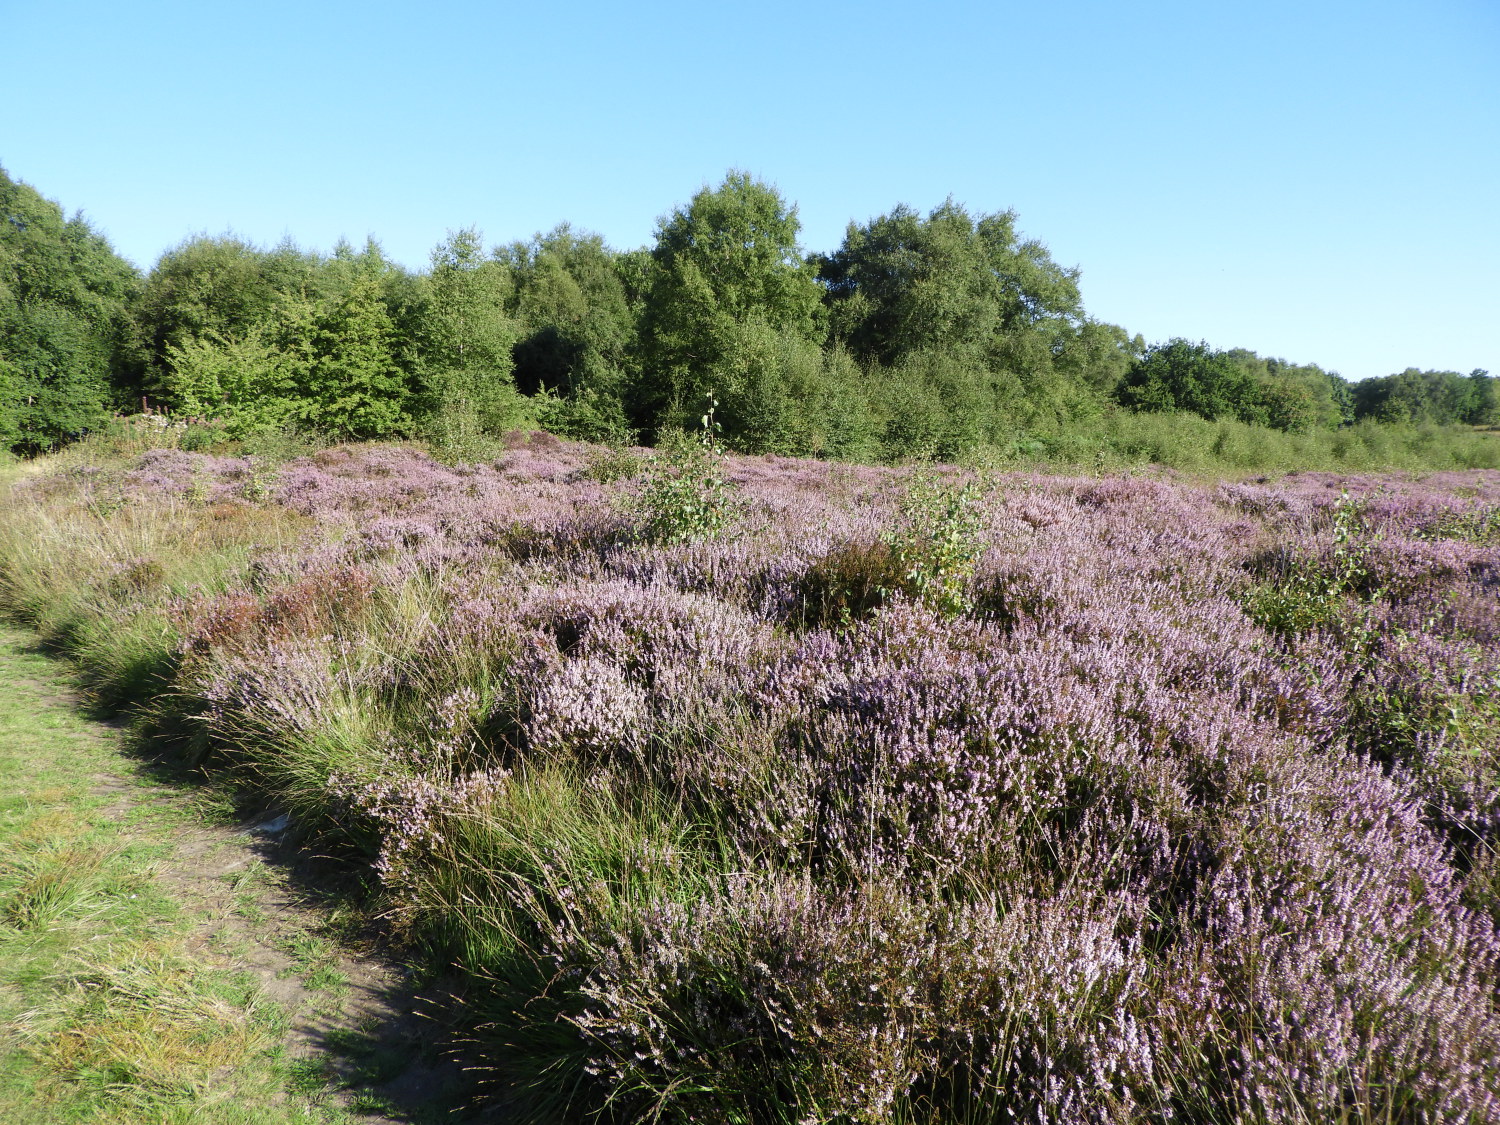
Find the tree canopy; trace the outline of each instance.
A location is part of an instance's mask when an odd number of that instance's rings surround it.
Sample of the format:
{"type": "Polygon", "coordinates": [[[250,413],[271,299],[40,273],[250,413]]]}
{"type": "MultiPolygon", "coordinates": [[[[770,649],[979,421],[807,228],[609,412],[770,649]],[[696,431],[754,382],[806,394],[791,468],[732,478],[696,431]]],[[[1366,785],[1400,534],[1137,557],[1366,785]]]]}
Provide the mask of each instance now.
{"type": "Polygon", "coordinates": [[[0,169],[0,444],[32,451],[49,449],[96,424],[110,407],[121,405],[134,392],[137,366],[128,336],[129,314],[139,286],[138,274],[80,214],[68,219],[60,206],[0,169]]]}
{"type": "Polygon", "coordinates": [[[233,234],[191,236],[164,253],[144,279],[86,223],[0,171],[0,444],[26,452],[51,449],[146,395],[153,406],[212,423],[229,440],[293,424],[349,437],[496,433],[522,424],[595,441],[649,440],[696,421],[712,401],[727,445],[740,450],[862,459],[951,457],[978,445],[1021,450],[1128,412],[1177,412],[1302,434],[1364,422],[1488,426],[1500,422],[1500,395],[1488,373],[1409,370],[1351,385],[1324,368],[1178,338],[1154,343],[1087,315],[1078,268],[1055,262],[1044,243],[1021,234],[1015,212],[974,213],[951,197],[925,213],[904,203],[847,230],[839,248],[811,255],[800,245],[798,211],[772,184],[736,170],[660,217],[652,246],[622,250],[565,223],[529,239],[489,248],[477,227],[450,230],[421,272],[392,263],[374,240],[320,254],[289,242],[263,248],[233,234]]]}

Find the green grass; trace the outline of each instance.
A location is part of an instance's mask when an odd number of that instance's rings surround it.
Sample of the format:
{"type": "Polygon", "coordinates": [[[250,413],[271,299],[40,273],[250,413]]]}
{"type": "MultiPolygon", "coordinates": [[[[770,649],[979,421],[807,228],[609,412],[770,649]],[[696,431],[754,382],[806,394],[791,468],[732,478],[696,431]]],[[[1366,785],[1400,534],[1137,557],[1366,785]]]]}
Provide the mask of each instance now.
{"type": "MultiPolygon", "coordinates": [[[[116,777],[121,768],[113,730],[87,721],[61,689],[57,664],[29,650],[17,632],[0,628],[0,1118],[13,1125],[77,1121],[120,1123],[173,1122],[236,1125],[337,1122],[351,1119],[332,1099],[333,1083],[307,1077],[327,1071],[322,1062],[287,1058],[288,1017],[248,972],[205,963],[193,948],[193,922],[164,878],[179,831],[197,815],[181,801],[159,799],[116,777]]],[[[297,952],[297,965],[327,989],[342,987],[326,942],[311,937],[297,952]]]]}
{"type": "Polygon", "coordinates": [[[1008,467],[1020,464],[1056,471],[1114,472],[1147,465],[1162,465],[1190,475],[1213,477],[1296,471],[1358,472],[1404,470],[1417,471],[1500,469],[1500,433],[1466,426],[1392,425],[1364,421],[1345,428],[1296,434],[1227,419],[1212,421],[1187,413],[1138,413],[1115,409],[1090,419],[1080,419],[1007,448],[981,447],[970,452],[965,460],[1008,467]]]}

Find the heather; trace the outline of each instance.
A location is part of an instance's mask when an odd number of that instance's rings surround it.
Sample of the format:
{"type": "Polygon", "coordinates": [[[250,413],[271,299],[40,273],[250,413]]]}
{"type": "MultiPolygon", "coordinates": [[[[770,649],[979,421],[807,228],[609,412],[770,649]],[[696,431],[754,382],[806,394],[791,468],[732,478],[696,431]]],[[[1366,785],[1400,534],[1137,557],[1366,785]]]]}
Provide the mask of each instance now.
{"type": "Polygon", "coordinates": [[[340,445],[283,461],[162,449],[111,459],[82,446],[13,480],[0,533],[0,597],[82,665],[101,697],[128,708],[160,749],[287,812],[311,845],[370,875],[375,910],[421,958],[456,967],[480,1101],[520,1120],[787,1122],[1483,1122],[1500,1118],[1500,865],[1500,474],[1472,469],[1423,475],[1295,473],[1276,480],[1196,481],[1169,472],[1071,476],[726,456],[711,439],[658,452],[604,448],[515,433],[493,459],[447,464],[410,445],[340,445]]]}

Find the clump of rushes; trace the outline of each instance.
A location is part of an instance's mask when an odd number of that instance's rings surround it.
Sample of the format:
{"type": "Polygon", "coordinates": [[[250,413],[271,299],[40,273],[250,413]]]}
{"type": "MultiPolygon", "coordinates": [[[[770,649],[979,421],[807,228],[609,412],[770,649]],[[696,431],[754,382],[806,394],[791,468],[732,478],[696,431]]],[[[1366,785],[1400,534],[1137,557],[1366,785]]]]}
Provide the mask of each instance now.
{"type": "Polygon", "coordinates": [[[1413,479],[1298,475],[1276,483],[1203,484],[1128,476],[1081,479],[1015,474],[963,486],[918,473],[722,454],[707,415],[700,436],[638,481],[595,470],[597,448],[528,439],[492,462],[448,466],[406,446],[344,446],[281,465],[273,492],[246,504],[252,465],[170,451],[27,476],[5,499],[0,572],[4,595],[105,679],[143,636],[172,659],[134,692],[164,692],[214,752],[205,763],[260,788],[380,883],[381,909],[435,965],[459,965],[484,1096],[522,1120],[798,1122],[1465,1122],[1500,1118],[1496,848],[1500,848],[1500,620],[1494,551],[1468,514],[1500,505],[1500,475],[1469,472],[1413,479]],[[739,508],[757,513],[756,535],[723,535],[739,508]]]}

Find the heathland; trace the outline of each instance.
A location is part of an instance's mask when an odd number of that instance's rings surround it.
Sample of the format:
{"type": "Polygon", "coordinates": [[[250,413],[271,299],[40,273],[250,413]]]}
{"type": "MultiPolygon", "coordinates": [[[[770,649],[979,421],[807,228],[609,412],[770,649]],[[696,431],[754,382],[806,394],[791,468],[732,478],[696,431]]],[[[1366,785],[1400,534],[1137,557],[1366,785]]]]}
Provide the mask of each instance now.
{"type": "MultiPolygon", "coordinates": [[[[422,272],[388,261],[375,242],[324,253],[198,234],[140,273],[85,222],[0,172],[0,607],[74,662],[95,705],[126,717],[137,749],[255,810],[337,871],[350,909],[408,959],[467,1060],[472,1104],[516,1121],[909,1122],[1468,1123],[1500,1119],[1500,433],[1500,394],[1488,373],[1408,369],[1352,384],[1320,367],[1179,338],[1153,343],[1086,314],[1078,281],[1007,213],[896,206],[821,254],[800,247],[796,211],[769,185],[736,171],[661,218],[654,246],[621,252],[570,226],[487,250],[477,229],[451,231],[422,272]]],[[[20,851],[0,872],[0,922],[30,943],[53,876],[20,851]]],[[[275,1046],[244,989],[226,1019],[248,1059],[275,1046]]],[[[187,1120],[212,1100],[193,1077],[161,1094],[187,1120]]],[[[121,883],[111,867],[67,901],[92,907],[121,883]]],[[[288,1087],[274,1060],[259,1088],[274,1105],[288,1087]]],[[[26,827],[24,848],[65,854],[26,827]]]]}
{"type": "Polygon", "coordinates": [[[367,876],[363,904],[413,960],[457,968],[455,999],[480,1101],[515,1121],[905,1122],[1489,1122],[1500,1116],[1500,601],[1500,474],[1479,470],[1201,481],[1166,470],[1077,476],[948,467],[886,468],[724,452],[709,426],[653,452],[516,433],[482,460],[392,443],[220,455],[173,448],[187,430],[136,427],[139,449],[99,435],[13,472],[0,519],[0,598],[77,665],[100,703],[121,707],[156,751],[283,814],[308,847],[367,876]]]}

